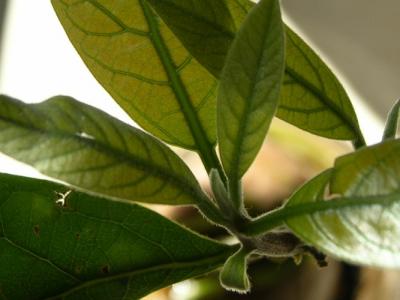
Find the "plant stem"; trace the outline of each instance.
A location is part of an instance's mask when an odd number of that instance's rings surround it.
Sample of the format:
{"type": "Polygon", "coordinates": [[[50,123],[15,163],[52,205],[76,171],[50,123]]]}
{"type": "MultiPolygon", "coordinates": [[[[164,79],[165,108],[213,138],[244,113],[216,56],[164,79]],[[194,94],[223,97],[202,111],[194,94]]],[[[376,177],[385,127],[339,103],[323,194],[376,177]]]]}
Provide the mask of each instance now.
{"type": "Polygon", "coordinates": [[[225,176],[216,154],[214,146],[210,142],[206,132],[195,109],[185,86],[174,64],[170,52],[162,35],[156,18],[152,10],[146,1],[141,0],[139,2],[142,8],[149,27],[152,44],[159,56],[161,62],[167,75],[172,88],[182,112],[187,125],[192,136],[199,155],[208,173],[214,168],[218,170],[223,181],[226,182],[225,176]]]}
{"type": "Polygon", "coordinates": [[[228,181],[228,185],[229,195],[230,200],[235,208],[237,212],[239,212],[243,209],[242,192],[241,181],[239,180],[231,180],[233,181],[228,181]]]}
{"type": "Polygon", "coordinates": [[[264,233],[281,225],[283,225],[286,215],[286,211],[284,207],[280,207],[280,208],[270,211],[263,215],[249,222],[245,228],[240,228],[240,232],[248,236],[253,236],[258,235],[264,233]]]}
{"type": "Polygon", "coordinates": [[[198,196],[198,201],[196,204],[201,213],[211,222],[224,227],[227,228],[231,226],[230,222],[221,210],[203,193],[202,192],[199,198],[198,196]]]}
{"type": "Polygon", "coordinates": [[[205,151],[198,151],[198,154],[202,161],[205,168],[207,172],[209,175],[212,169],[216,169],[222,181],[225,185],[226,187],[227,183],[227,179],[224,171],[217,155],[215,149],[212,145],[208,145],[207,147],[203,149],[205,151]]]}

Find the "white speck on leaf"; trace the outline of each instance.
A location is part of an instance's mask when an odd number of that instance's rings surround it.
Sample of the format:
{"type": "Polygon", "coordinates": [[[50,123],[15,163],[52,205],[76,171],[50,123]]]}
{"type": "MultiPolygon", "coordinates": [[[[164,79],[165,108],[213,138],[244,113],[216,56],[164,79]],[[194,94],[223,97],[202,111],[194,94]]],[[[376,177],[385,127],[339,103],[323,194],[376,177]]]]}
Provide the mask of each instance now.
{"type": "Polygon", "coordinates": [[[66,206],[65,205],[66,199],[68,196],[72,191],[70,190],[66,191],[65,193],[57,192],[55,193],[60,197],[54,202],[57,204],[62,207],[66,206]]]}

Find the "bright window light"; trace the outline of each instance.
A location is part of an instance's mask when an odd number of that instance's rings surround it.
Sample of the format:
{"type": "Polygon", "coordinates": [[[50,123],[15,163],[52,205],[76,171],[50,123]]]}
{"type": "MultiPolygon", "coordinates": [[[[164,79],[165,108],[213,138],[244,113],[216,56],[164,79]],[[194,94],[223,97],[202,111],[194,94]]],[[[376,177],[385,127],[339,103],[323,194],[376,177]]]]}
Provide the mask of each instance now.
{"type": "MultiPolygon", "coordinates": [[[[13,0],[8,2],[6,14],[5,29],[2,44],[2,55],[0,63],[0,93],[9,95],[25,102],[40,102],[53,96],[62,94],[72,96],[78,100],[97,107],[118,118],[128,123],[134,124],[129,118],[97,82],[88,70],[69,41],[52,8],[50,1],[37,1],[13,0]]],[[[10,173],[29,176],[39,176],[38,172],[12,159],[0,154],[0,172],[10,173]]]]}

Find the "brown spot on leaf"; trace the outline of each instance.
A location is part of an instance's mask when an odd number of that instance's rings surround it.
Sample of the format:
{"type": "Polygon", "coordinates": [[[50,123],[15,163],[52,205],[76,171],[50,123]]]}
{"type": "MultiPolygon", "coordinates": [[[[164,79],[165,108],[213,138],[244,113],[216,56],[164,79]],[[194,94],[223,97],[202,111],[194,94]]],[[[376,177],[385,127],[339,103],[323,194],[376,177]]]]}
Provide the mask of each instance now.
{"type": "Polygon", "coordinates": [[[33,227],[33,231],[36,236],[39,236],[40,234],[40,226],[38,225],[36,225],[33,227]]]}
{"type": "Polygon", "coordinates": [[[101,268],[101,272],[104,274],[108,274],[110,272],[109,268],[111,268],[107,265],[106,265],[101,268]]]}
{"type": "Polygon", "coordinates": [[[80,240],[80,233],[76,233],[76,235],[75,235],[77,240],[80,240]]]}

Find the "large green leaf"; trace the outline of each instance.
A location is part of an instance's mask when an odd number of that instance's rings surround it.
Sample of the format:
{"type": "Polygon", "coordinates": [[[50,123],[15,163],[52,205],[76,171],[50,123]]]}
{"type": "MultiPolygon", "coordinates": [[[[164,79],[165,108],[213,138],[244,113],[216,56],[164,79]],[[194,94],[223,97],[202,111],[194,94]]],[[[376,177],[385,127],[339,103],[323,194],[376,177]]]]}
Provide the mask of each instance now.
{"type": "Polygon", "coordinates": [[[154,203],[175,204],[184,204],[195,203],[204,195],[191,172],[179,157],[160,141],[92,107],[68,97],[58,96],[39,104],[26,104],[6,96],[0,96],[0,151],[17,159],[32,165],[45,174],[51,176],[87,190],[129,200],[154,203]]]}
{"type": "MultiPolygon", "coordinates": [[[[315,134],[334,139],[357,140],[362,144],[363,139],[354,110],[346,93],[336,77],[310,47],[286,25],[286,66],[284,84],[277,116],[282,119],[292,124],[315,134]]],[[[170,16],[165,16],[170,12],[166,11],[161,14],[166,23],[171,27],[175,34],[200,62],[212,59],[210,53],[203,51],[193,51],[191,47],[187,42],[192,37],[186,33],[199,28],[203,29],[203,37],[216,35],[207,28],[218,28],[209,24],[195,24],[188,20],[179,26],[187,28],[187,31],[177,31],[170,22],[170,16]]],[[[224,0],[231,13],[237,29],[244,19],[248,12],[255,4],[248,0],[224,0]]],[[[218,38],[224,41],[218,49],[218,56],[223,57],[223,50],[227,54],[236,32],[229,32],[225,30],[218,33],[218,38]]],[[[212,42],[212,38],[204,38],[198,49],[207,48],[207,42],[212,42]]],[[[204,13],[193,7],[191,15],[200,15],[204,13]]],[[[218,70],[213,69],[204,64],[214,75],[219,74],[218,70]]],[[[180,2],[177,0],[169,0],[169,2],[180,2]]]]}
{"type": "Polygon", "coordinates": [[[400,149],[400,140],[393,140],[372,147],[366,148],[338,159],[333,170],[324,173],[308,183],[291,198],[282,212],[288,226],[304,240],[337,258],[360,264],[389,267],[400,267],[400,176],[400,161],[399,157],[400,149]],[[330,200],[323,196],[329,188],[330,200]]]}
{"type": "Polygon", "coordinates": [[[51,0],[54,8],[69,38],[90,70],[102,85],[125,110],[136,121],[145,129],[169,143],[205,153],[209,152],[216,140],[215,101],[216,81],[187,51],[169,29],[156,15],[145,0],[86,0],[82,1],[70,0],[51,0]]]}
{"type": "Polygon", "coordinates": [[[226,63],[221,74],[217,106],[217,121],[219,148],[223,165],[229,179],[234,182],[240,179],[254,159],[262,144],[271,121],[275,113],[278,103],[281,84],[284,71],[284,35],[279,6],[279,2],[275,0],[262,0],[249,15],[244,22],[235,39],[227,56],[226,63]]]}
{"type": "Polygon", "coordinates": [[[122,203],[81,193],[73,190],[66,198],[65,207],[56,203],[57,197],[56,192],[61,193],[68,191],[67,187],[50,182],[0,174],[0,298],[17,300],[22,299],[105,299],[138,299],[155,290],[181,280],[209,272],[220,266],[235,249],[202,237],[183,228],[146,208],[133,204],[122,203]]]}

